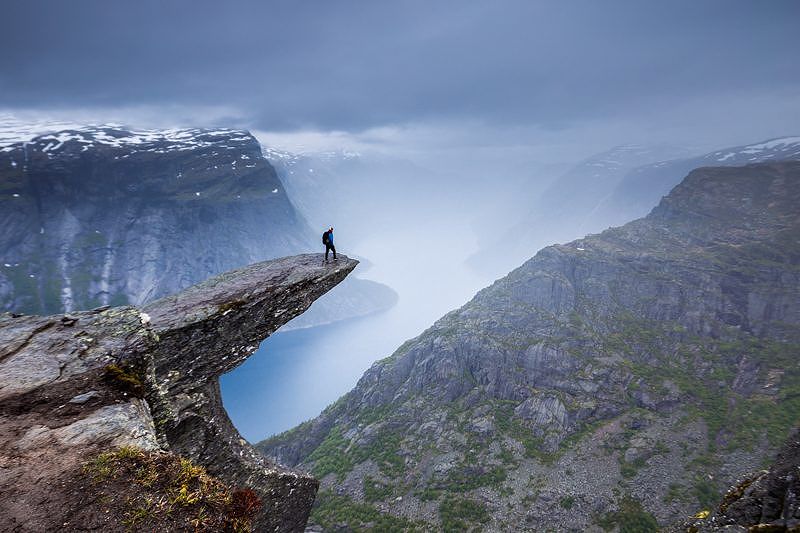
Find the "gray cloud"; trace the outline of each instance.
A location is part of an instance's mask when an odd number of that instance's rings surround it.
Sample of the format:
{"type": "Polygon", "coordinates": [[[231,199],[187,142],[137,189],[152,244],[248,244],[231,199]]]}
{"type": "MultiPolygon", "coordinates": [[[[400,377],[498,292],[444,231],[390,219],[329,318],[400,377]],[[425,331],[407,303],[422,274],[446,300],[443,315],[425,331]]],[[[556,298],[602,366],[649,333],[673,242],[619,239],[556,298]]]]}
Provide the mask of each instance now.
{"type": "Polygon", "coordinates": [[[405,2],[327,1],[219,2],[173,0],[169,2],[50,1],[6,2],[0,36],[0,105],[11,108],[55,109],[148,106],[161,108],[218,107],[234,110],[228,120],[264,130],[341,130],[355,132],[401,123],[477,121],[496,127],[527,125],[556,130],[580,122],[644,116],[692,101],[702,108],[733,95],[777,93],[796,96],[800,82],[795,53],[800,49],[800,2],[712,1],[642,2],[633,0],[557,2],[510,1],[498,2],[405,2]]]}

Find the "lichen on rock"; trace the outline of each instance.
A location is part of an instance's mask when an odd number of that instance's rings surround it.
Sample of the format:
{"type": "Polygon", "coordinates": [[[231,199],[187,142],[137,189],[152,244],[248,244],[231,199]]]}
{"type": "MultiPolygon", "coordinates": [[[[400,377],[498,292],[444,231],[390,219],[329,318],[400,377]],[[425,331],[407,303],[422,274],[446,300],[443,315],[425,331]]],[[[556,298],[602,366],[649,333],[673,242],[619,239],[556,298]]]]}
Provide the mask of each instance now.
{"type": "MultiPolygon", "coordinates": [[[[257,530],[302,531],[319,483],[308,474],[283,467],[262,457],[237,433],[222,406],[217,377],[241,364],[268,335],[309,307],[313,301],[344,279],[358,263],[341,255],[336,263],[325,263],[321,255],[309,254],[258,263],[225,273],[140,309],[126,306],[73,313],[68,316],[36,316],[0,315],[0,466],[0,512],[11,529],[21,531],[57,530],[87,505],[102,505],[102,499],[90,500],[76,492],[84,465],[100,454],[121,446],[165,452],[190,460],[232,488],[251,488],[264,505],[251,522],[257,530]]],[[[104,525],[105,530],[126,530],[121,516],[118,523],[104,525]]]]}

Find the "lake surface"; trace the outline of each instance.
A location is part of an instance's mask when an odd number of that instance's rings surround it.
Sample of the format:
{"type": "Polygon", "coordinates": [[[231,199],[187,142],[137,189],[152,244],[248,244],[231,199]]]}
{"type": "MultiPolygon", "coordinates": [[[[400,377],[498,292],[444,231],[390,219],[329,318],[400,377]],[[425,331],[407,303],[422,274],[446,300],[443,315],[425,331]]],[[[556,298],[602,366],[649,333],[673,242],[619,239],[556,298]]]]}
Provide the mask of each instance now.
{"type": "Polygon", "coordinates": [[[244,438],[256,442],[291,428],[305,420],[315,417],[327,406],[353,388],[366,369],[376,361],[389,356],[405,341],[418,335],[448,311],[466,303],[486,282],[464,267],[461,261],[471,250],[448,248],[445,252],[434,244],[437,240],[414,242],[412,254],[401,254],[402,247],[379,240],[361,247],[358,252],[373,261],[373,267],[360,276],[387,284],[399,293],[398,304],[386,312],[318,327],[284,332],[280,330],[265,340],[251,357],[237,369],[221,377],[223,403],[231,419],[244,438]]]}
{"type": "Polygon", "coordinates": [[[391,310],[381,314],[343,321],[328,325],[273,334],[261,344],[258,351],[237,369],[221,378],[224,405],[240,433],[251,442],[256,442],[273,434],[281,432],[315,416],[354,386],[363,373],[375,360],[387,356],[405,340],[385,333],[387,324],[392,323],[391,310]],[[372,334],[377,328],[385,332],[380,335],[372,334]]]}

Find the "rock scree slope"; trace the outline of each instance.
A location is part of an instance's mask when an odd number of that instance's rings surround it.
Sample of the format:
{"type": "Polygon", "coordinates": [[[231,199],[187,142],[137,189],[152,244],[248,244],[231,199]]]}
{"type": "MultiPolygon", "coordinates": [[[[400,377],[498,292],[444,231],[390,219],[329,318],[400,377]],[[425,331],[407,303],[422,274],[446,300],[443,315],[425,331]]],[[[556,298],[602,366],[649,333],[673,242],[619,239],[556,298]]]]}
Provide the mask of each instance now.
{"type": "Polygon", "coordinates": [[[741,478],[734,486],[730,487],[714,510],[705,518],[694,517],[667,530],[668,533],[707,533],[724,531],[730,533],[768,532],[783,533],[795,533],[800,531],[800,428],[797,428],[779,451],[774,461],[768,468],[749,473],[741,478]]]}
{"type": "MultiPolygon", "coordinates": [[[[124,306],[48,316],[0,314],[0,499],[3,530],[24,531],[79,529],[128,530],[127,516],[103,516],[102,507],[109,503],[76,490],[84,464],[99,453],[122,445],[171,454],[193,461],[230,486],[252,488],[264,504],[253,523],[258,531],[302,531],[319,483],[310,475],[288,469],[264,458],[239,436],[221,405],[218,376],[242,363],[265,337],[309,307],[312,302],[344,279],[358,263],[340,254],[338,262],[324,263],[321,254],[308,254],[262,262],[222,274],[142,308],[124,306]],[[87,506],[99,508],[87,518],[87,506]]],[[[124,502],[125,492],[114,497],[124,502]]]]}

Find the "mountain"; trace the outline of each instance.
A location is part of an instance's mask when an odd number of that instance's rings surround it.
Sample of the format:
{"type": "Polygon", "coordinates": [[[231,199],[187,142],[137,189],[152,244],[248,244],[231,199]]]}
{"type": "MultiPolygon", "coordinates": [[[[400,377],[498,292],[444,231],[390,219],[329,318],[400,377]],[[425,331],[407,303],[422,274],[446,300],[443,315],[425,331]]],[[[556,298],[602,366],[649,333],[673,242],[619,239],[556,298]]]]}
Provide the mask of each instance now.
{"type": "Polygon", "coordinates": [[[504,234],[487,244],[468,261],[473,267],[497,275],[502,274],[546,245],[570,240],[642,217],[688,173],[695,168],[710,166],[738,166],[761,162],[800,159],[800,137],[783,137],[753,144],[723,149],[702,155],[689,157],[688,150],[675,147],[652,148],[636,146],[622,146],[588,159],[555,181],[535,202],[524,219],[504,234]]]}
{"type": "Polygon", "coordinates": [[[714,166],[738,166],[763,162],[800,159],[800,137],[782,137],[761,142],[719,150],[697,157],[664,161],[640,167],[632,170],[622,179],[613,191],[598,204],[596,214],[599,227],[618,225],[645,215],[653,205],[679,183],[681,177],[695,168],[714,166]]]}
{"type": "Polygon", "coordinates": [[[128,303],[138,305],[179,290],[219,272],[261,260],[305,251],[315,244],[315,236],[293,206],[272,166],[262,157],[260,145],[249,132],[225,129],[135,130],[113,125],[87,126],[40,134],[43,124],[31,129],[21,128],[16,138],[5,127],[0,152],[0,221],[4,229],[0,238],[0,308],[17,312],[48,313],[128,303]]]}
{"type": "Polygon", "coordinates": [[[653,162],[688,155],[688,149],[672,146],[623,145],[589,157],[554,180],[526,206],[521,216],[512,227],[499,235],[483,235],[481,239],[481,249],[468,260],[472,267],[493,276],[503,274],[529,257],[536,251],[546,245],[571,240],[594,228],[593,220],[597,207],[615,188],[631,169],[653,162]]]}
{"type": "Polygon", "coordinates": [[[346,277],[359,263],[342,255],[337,263],[324,263],[320,254],[308,254],[262,262],[222,274],[140,308],[124,306],[50,316],[0,314],[0,495],[2,531],[261,531],[302,532],[319,484],[313,477],[264,459],[238,434],[223,408],[218,377],[241,364],[255,351],[259,343],[346,277]]]}
{"type": "Polygon", "coordinates": [[[647,532],[717,503],[722,489],[767,460],[800,418],[800,161],[693,170],[648,216],[597,235],[547,248],[372,367],[362,377],[355,388],[314,419],[256,446],[269,457],[312,471],[322,482],[312,520],[325,529],[391,527],[462,531],[473,528],[495,531],[613,529],[647,532]]]}
{"type": "Polygon", "coordinates": [[[364,195],[363,184],[355,175],[362,159],[360,153],[347,151],[315,153],[295,153],[278,150],[267,146],[262,146],[264,155],[275,168],[299,209],[314,227],[321,231],[332,225],[339,227],[339,222],[347,224],[343,215],[364,195]]]}

